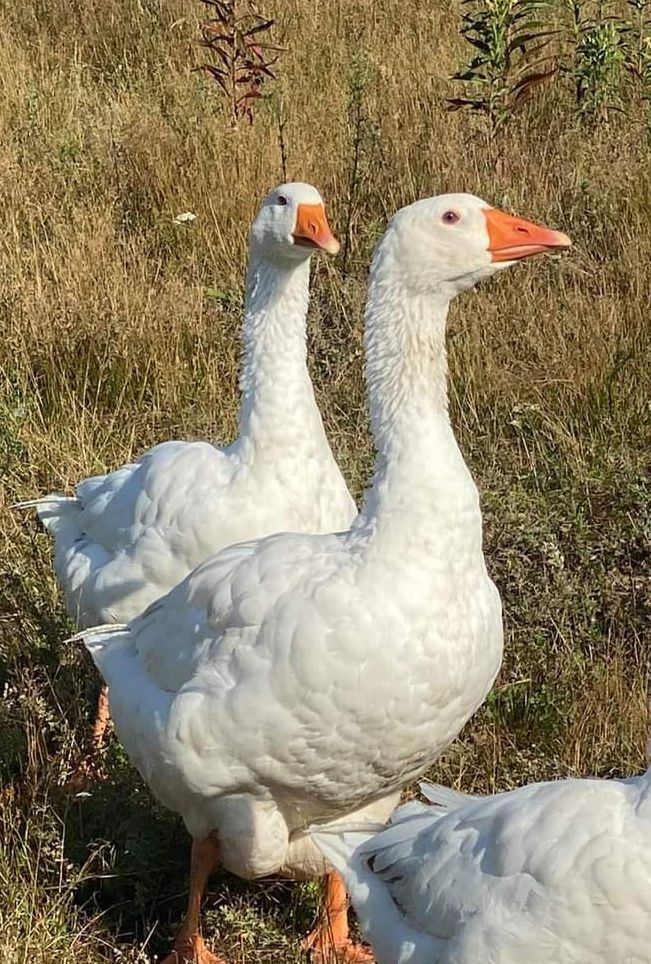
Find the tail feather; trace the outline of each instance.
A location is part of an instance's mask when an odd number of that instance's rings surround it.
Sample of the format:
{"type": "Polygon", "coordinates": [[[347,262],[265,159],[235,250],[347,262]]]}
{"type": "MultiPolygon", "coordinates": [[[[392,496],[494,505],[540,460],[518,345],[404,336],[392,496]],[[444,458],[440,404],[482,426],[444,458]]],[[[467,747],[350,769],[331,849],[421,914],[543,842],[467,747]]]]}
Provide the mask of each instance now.
{"type": "Polygon", "coordinates": [[[419,783],[419,788],[421,792],[430,803],[446,810],[454,810],[477,798],[470,794],[466,794],[438,784],[434,784],[424,781],[419,783]]]}
{"type": "Polygon", "coordinates": [[[184,760],[170,760],[169,755],[174,753],[166,733],[166,725],[172,704],[177,694],[160,688],[148,675],[132,643],[129,628],[110,626],[108,631],[101,632],[102,627],[95,627],[90,636],[86,633],[84,641],[96,667],[109,689],[110,711],[118,738],[124,747],[131,762],[164,805],[178,812],[184,812],[176,797],[180,768],[182,774],[184,760]]]}
{"type": "Polygon", "coordinates": [[[82,504],[76,496],[67,496],[62,494],[54,493],[39,499],[29,500],[13,504],[11,508],[19,510],[35,507],[40,521],[45,528],[55,536],[62,538],[64,543],[72,541],[79,536],[78,517],[82,504]]]}
{"type": "Polygon", "coordinates": [[[355,908],[362,931],[371,943],[379,964],[431,964],[431,960],[438,960],[443,948],[440,940],[415,928],[394,901],[389,886],[368,864],[369,847],[376,832],[374,825],[349,829],[334,825],[311,828],[311,836],[326,858],[342,876],[348,893],[355,908]]]}
{"type": "Polygon", "coordinates": [[[129,625],[126,623],[106,623],[93,626],[82,630],[65,640],[66,643],[83,641],[86,645],[86,640],[107,633],[123,634],[129,632],[129,625]]]}
{"type": "Polygon", "coordinates": [[[61,494],[55,493],[50,495],[34,499],[22,501],[14,503],[9,507],[13,510],[32,508],[37,508],[40,506],[65,503],[73,502],[78,504],[79,500],[76,496],[68,496],[61,494]]]}
{"type": "Polygon", "coordinates": [[[310,831],[312,838],[324,855],[334,867],[344,878],[348,887],[353,888],[355,884],[356,875],[351,866],[353,856],[358,848],[374,837],[378,833],[385,829],[385,825],[379,824],[373,824],[344,826],[333,824],[324,826],[313,826],[310,831]]]}

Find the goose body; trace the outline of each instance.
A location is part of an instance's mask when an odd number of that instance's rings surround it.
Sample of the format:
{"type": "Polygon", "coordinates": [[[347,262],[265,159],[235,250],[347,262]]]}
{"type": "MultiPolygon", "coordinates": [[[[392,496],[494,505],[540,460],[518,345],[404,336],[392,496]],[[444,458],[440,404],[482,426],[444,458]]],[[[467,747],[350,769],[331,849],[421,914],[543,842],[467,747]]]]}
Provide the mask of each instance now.
{"type": "MultiPolygon", "coordinates": [[[[371,417],[377,449],[375,475],[361,512],[347,531],[328,535],[282,534],[232,547],[208,559],[123,631],[88,634],[85,642],[110,689],[115,727],[130,757],[159,799],[182,816],[195,841],[217,838],[221,863],[238,875],[255,878],[280,871],[298,876],[315,876],[328,868],[308,829],[314,824],[350,819],[386,819],[403,785],[424,772],[482,702],[499,668],[502,652],[500,595],[487,574],[482,552],[481,517],[477,491],[456,443],[447,412],[445,325],[449,299],[495,269],[500,253],[491,247],[491,219],[505,225],[510,218],[469,195],[451,195],[416,203],[395,215],[377,249],[371,270],[365,336],[371,417]],[[463,225],[456,231],[443,219],[451,209],[463,225]]],[[[512,218],[511,222],[546,240],[534,250],[567,242],[565,237],[512,218]]]]}
{"type": "Polygon", "coordinates": [[[379,964],[579,964],[647,964],[651,959],[651,776],[650,772],[628,780],[572,779],[536,784],[486,798],[469,797],[440,787],[422,787],[433,806],[409,803],[397,811],[390,826],[378,833],[362,829],[316,833],[324,854],[343,875],[365,934],[371,941],[379,964]]]}
{"type": "Polygon", "coordinates": [[[339,247],[327,225],[321,197],[309,184],[281,185],[266,198],[252,227],[243,338],[244,345],[239,439],[224,449],[203,441],[169,441],[156,446],[129,465],[79,483],[73,498],[54,494],[32,503],[55,541],[55,569],[66,596],[68,610],[80,627],[131,620],[178,582],[211,553],[239,541],[285,530],[325,532],[347,527],[357,511],[332,454],[315,400],[306,362],[306,324],[310,254],[319,246],[333,253],[339,247]]]}
{"type": "Polygon", "coordinates": [[[286,534],[230,548],[210,558],[120,635],[90,637],[87,644],[111,690],[111,710],[119,737],[133,762],[162,804],[181,814],[192,837],[201,839],[218,827],[224,866],[241,877],[255,878],[279,871],[301,877],[323,874],[327,867],[305,831],[310,824],[346,816],[386,819],[396,805],[402,784],[419,776],[452,739],[482,701],[501,663],[500,598],[481,567],[457,554],[456,564],[468,563],[458,588],[471,609],[472,626],[465,636],[456,624],[440,632],[447,617],[442,605],[429,606],[416,623],[408,612],[415,584],[439,600],[448,574],[419,573],[423,559],[416,554],[397,580],[369,558],[368,529],[343,534],[315,537],[286,534]],[[375,643],[371,660],[369,630],[375,643]]]}

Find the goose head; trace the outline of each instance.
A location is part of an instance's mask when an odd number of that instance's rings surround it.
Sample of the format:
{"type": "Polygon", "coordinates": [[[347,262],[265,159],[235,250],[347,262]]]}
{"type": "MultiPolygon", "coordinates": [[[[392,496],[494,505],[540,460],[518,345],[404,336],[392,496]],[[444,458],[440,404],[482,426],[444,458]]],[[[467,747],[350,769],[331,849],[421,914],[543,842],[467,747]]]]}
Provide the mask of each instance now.
{"type": "Polygon", "coordinates": [[[298,182],[281,184],[265,197],[251,230],[250,240],[252,248],[261,256],[273,261],[286,261],[307,260],[316,249],[335,255],[341,246],[332,233],[327,220],[324,203],[318,191],[309,184],[298,182]]]}
{"type": "Polygon", "coordinates": [[[535,254],[570,247],[571,241],[565,234],[506,213],[470,194],[447,194],[421,200],[401,209],[392,219],[380,247],[384,250],[383,266],[405,286],[416,293],[441,291],[447,299],[474,285],[480,280],[535,254]]]}

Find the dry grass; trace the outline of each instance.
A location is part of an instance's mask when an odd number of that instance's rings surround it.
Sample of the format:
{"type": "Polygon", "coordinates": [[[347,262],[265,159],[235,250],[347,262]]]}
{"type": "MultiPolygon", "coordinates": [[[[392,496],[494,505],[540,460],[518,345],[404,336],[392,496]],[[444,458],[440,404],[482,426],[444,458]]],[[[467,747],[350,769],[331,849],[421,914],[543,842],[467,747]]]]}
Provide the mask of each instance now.
{"type": "MultiPolygon", "coordinates": [[[[67,626],[50,571],[48,538],[6,508],[13,500],[65,487],[168,436],[231,438],[235,427],[237,343],[247,226],[260,196],[281,177],[276,104],[263,105],[252,129],[231,130],[227,110],[206,78],[196,72],[199,4],[188,0],[29,0],[0,10],[0,209],[5,223],[0,242],[0,537],[3,582],[0,603],[1,742],[0,957],[7,962],[137,961],[162,950],[182,911],[187,843],[174,818],[158,811],[113,746],[110,783],[79,799],[60,787],[92,712],[96,683],[82,652],[63,644],[67,626]],[[171,218],[188,209],[199,215],[191,225],[174,225],[171,218]]],[[[460,440],[482,489],[489,563],[505,601],[508,636],[506,665],[493,695],[436,769],[435,777],[480,791],[560,774],[635,772],[643,758],[650,603],[649,390],[651,255],[651,174],[641,112],[632,111],[593,134],[575,125],[563,86],[544,93],[518,119],[505,136],[499,173],[476,120],[444,112],[449,75],[461,61],[455,6],[408,0],[288,0],[264,5],[280,19],[288,49],[280,66],[289,177],[318,183],[341,230],[350,222],[348,271],[339,264],[317,264],[311,328],[314,373],[335,450],[358,492],[370,465],[361,373],[361,317],[368,253],[388,214],[417,195],[464,189],[567,231],[577,243],[571,256],[516,269],[456,304],[450,330],[453,413],[460,440]],[[363,100],[359,178],[350,196],[355,96],[363,100]]],[[[316,906],[314,887],[249,887],[222,877],[209,898],[208,934],[218,931],[235,962],[298,960],[297,937],[310,923],[316,906]]]]}

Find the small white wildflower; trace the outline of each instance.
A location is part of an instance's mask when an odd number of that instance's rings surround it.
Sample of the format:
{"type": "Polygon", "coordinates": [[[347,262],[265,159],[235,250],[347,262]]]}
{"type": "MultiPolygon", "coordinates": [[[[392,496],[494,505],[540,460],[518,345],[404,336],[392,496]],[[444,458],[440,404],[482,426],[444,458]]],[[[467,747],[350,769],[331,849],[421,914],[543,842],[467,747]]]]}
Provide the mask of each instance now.
{"type": "Polygon", "coordinates": [[[193,213],[188,211],[180,214],[173,218],[173,223],[178,225],[186,223],[190,223],[195,220],[197,216],[193,213]]]}

